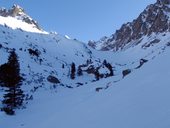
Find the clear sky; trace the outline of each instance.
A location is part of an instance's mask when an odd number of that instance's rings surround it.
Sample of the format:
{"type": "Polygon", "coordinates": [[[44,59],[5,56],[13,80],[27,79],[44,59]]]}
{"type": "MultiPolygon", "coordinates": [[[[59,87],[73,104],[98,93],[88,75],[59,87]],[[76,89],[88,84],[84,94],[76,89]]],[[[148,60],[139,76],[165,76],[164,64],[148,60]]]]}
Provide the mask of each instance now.
{"type": "Polygon", "coordinates": [[[157,1],[155,0],[0,0],[0,7],[10,8],[14,3],[19,5],[23,7],[28,14],[34,19],[38,21],[41,27],[47,31],[55,31],[61,34],[70,36],[72,38],[76,38],[80,40],[85,42],[89,40],[97,40],[104,36],[109,36],[114,33],[116,29],[119,29],[122,24],[131,21],[139,15],[145,8],[148,5],[157,1]]]}

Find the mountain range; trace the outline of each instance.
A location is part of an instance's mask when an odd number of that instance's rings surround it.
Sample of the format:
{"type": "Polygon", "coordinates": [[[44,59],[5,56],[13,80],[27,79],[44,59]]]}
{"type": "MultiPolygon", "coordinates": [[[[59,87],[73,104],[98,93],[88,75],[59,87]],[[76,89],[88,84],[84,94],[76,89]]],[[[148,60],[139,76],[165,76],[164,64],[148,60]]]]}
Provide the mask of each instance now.
{"type": "Polygon", "coordinates": [[[11,9],[0,8],[0,109],[0,127],[9,128],[53,128],[57,127],[62,128],[104,128],[102,127],[111,128],[169,128],[170,124],[170,91],[169,80],[170,72],[169,67],[170,63],[169,59],[170,49],[170,0],[157,0],[156,3],[150,5],[133,21],[122,25],[122,27],[109,37],[104,37],[97,41],[90,40],[87,44],[76,39],[72,39],[68,37],[55,32],[46,32],[38,23],[27,14],[23,8],[18,5],[14,5],[11,9]]]}

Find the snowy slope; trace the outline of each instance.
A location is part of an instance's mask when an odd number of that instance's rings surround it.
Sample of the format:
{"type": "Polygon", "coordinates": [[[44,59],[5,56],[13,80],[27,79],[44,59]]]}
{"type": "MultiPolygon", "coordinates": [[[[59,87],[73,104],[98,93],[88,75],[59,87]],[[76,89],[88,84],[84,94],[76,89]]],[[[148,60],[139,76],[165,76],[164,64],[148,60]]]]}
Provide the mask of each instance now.
{"type": "MultiPolygon", "coordinates": [[[[77,77],[77,74],[75,80],[70,79],[71,66],[72,62],[76,64],[76,68],[82,64],[86,64],[87,60],[91,59],[94,66],[101,65],[102,61],[97,57],[93,56],[93,52],[96,52],[90,48],[83,43],[79,41],[68,38],[68,36],[64,36],[54,33],[49,33],[41,31],[22,21],[11,17],[1,17],[2,19],[0,27],[0,40],[1,38],[0,46],[1,44],[0,51],[1,55],[2,55],[0,63],[1,65],[7,62],[8,56],[9,56],[9,52],[15,49],[16,54],[18,55],[20,66],[20,72],[22,76],[25,80],[23,82],[23,89],[27,95],[31,95],[39,88],[49,89],[54,88],[57,86],[62,86],[68,88],[73,88],[81,85],[86,84],[95,80],[95,76],[90,74],[83,74],[87,77],[80,76],[82,77],[77,77]],[[51,75],[54,79],[54,77],[60,81],[60,85],[49,81],[48,79],[51,75]],[[18,28],[20,29],[15,29],[18,28]]],[[[86,68],[88,68],[88,64],[86,68]]],[[[0,100],[2,101],[2,97],[0,100]]]]}
{"type": "Polygon", "coordinates": [[[35,27],[34,25],[26,23],[13,17],[6,17],[0,16],[0,23],[1,25],[5,25],[13,29],[22,29],[24,31],[32,32],[36,33],[40,33],[47,34],[47,32],[40,30],[36,28],[35,27]]]}
{"type": "MultiPolygon", "coordinates": [[[[168,55],[170,54],[170,34],[168,31],[161,33],[153,33],[148,36],[143,36],[139,45],[132,41],[131,44],[125,45],[123,49],[114,53],[110,51],[97,51],[91,48],[82,42],[72,39],[67,36],[63,36],[55,33],[50,33],[40,30],[18,18],[0,16],[0,65],[1,65],[7,62],[10,51],[14,49],[18,56],[20,64],[21,74],[24,79],[22,86],[23,93],[33,97],[33,100],[26,101],[25,109],[17,109],[15,116],[7,116],[4,112],[0,112],[0,127],[11,128],[51,128],[55,127],[64,128],[70,127],[71,128],[104,128],[102,127],[111,128],[170,128],[170,103],[168,102],[170,98],[169,76],[170,72],[169,67],[170,63],[168,55]],[[113,76],[106,77],[109,72],[108,68],[102,63],[105,60],[110,63],[114,72],[113,76]],[[93,71],[90,67],[99,68],[99,73],[104,76],[97,81],[93,71]],[[70,78],[71,67],[71,63],[75,63],[76,69],[76,74],[74,80],[70,78]],[[58,79],[61,83],[51,83],[48,79],[49,75],[58,79]],[[77,69],[81,66],[83,70],[83,75],[77,75],[77,69]],[[123,72],[130,69],[130,74],[127,76],[123,76],[123,72]],[[88,69],[92,73],[88,73],[88,69]]],[[[5,88],[0,87],[0,107],[2,106],[1,102],[5,93],[5,88]]]]}
{"type": "Polygon", "coordinates": [[[9,53],[5,50],[11,51],[9,50],[15,48],[17,53],[18,54],[21,65],[21,73],[25,73],[23,74],[27,75],[30,73],[35,74],[39,74],[43,73],[44,76],[46,71],[48,75],[53,74],[60,76],[61,77],[65,72],[65,77],[67,77],[68,70],[71,63],[74,62],[77,64],[84,62],[91,56],[89,52],[89,49],[82,43],[77,41],[71,40],[68,39],[63,36],[52,34],[43,34],[41,33],[39,34],[21,31],[22,30],[17,30],[15,31],[10,28],[6,28],[2,26],[1,27],[1,43],[3,47],[1,48],[1,52],[6,59],[2,59],[1,64],[3,64],[6,60],[7,62],[7,57],[9,53]],[[40,55],[38,57],[34,55],[30,55],[29,50],[29,49],[36,50],[38,51],[40,55]],[[66,68],[62,69],[62,64],[64,64],[66,68]],[[64,71],[59,72],[56,70],[62,70],[64,71]],[[40,68],[35,68],[40,65],[40,68]]]}
{"type": "Polygon", "coordinates": [[[42,127],[40,128],[57,127],[64,128],[71,127],[80,128],[78,127],[87,128],[101,128],[105,127],[110,128],[116,127],[121,128],[163,128],[169,128],[170,124],[170,102],[169,104],[170,96],[169,77],[170,73],[169,69],[170,61],[168,60],[170,52],[170,47],[168,50],[152,61],[149,62],[143,67],[128,77],[117,83],[113,83],[112,78],[100,81],[77,89],[71,90],[63,90],[62,92],[58,91],[58,93],[52,92],[50,93],[46,91],[42,90],[37,93],[34,100],[28,107],[27,109],[18,112],[17,116],[11,117],[4,115],[6,114],[1,113],[1,117],[0,124],[8,128],[16,127],[19,128],[30,128],[42,127]],[[111,87],[104,91],[98,93],[94,91],[96,85],[102,85],[107,83],[110,82],[111,87]]]}

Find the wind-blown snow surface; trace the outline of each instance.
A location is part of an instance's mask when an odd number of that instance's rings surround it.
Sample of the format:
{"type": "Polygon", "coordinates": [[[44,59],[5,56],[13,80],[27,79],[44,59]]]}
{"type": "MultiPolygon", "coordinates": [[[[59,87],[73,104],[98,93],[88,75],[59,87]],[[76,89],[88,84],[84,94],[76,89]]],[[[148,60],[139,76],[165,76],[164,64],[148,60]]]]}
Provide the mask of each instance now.
{"type": "Polygon", "coordinates": [[[0,24],[2,25],[6,25],[11,28],[14,29],[21,29],[25,31],[37,33],[40,33],[47,34],[47,32],[38,30],[34,25],[30,24],[27,23],[17,19],[13,17],[4,17],[0,16],[0,24]]]}
{"type": "Polygon", "coordinates": [[[38,128],[52,128],[56,127],[63,128],[105,128],[114,128],[112,127],[121,128],[170,128],[170,88],[169,81],[170,71],[169,69],[170,61],[168,60],[170,52],[170,47],[168,50],[152,61],[149,62],[143,67],[128,77],[117,83],[111,83],[112,86],[107,90],[97,93],[93,91],[96,85],[102,85],[107,83],[113,79],[111,78],[100,81],[96,83],[73,90],[62,90],[62,93],[58,90],[58,93],[52,92],[51,93],[42,90],[37,93],[34,99],[27,109],[20,111],[18,111],[17,116],[10,117],[0,112],[0,123],[2,127],[9,128],[38,128]]]}
{"type": "MultiPolygon", "coordinates": [[[[0,127],[5,128],[89,128],[159,128],[170,128],[170,89],[169,82],[170,71],[169,67],[170,63],[169,59],[170,49],[169,44],[170,36],[169,32],[155,35],[155,34],[143,37],[141,44],[129,46],[123,51],[117,52],[118,53],[96,51],[91,49],[83,43],[76,40],[73,40],[58,34],[46,33],[47,34],[37,32],[32,28],[27,29],[21,26],[20,29],[12,30],[16,28],[15,24],[6,21],[6,28],[1,21],[0,32],[0,43],[2,46],[0,50],[0,65],[6,63],[9,55],[9,51],[14,48],[19,58],[20,63],[21,73],[25,79],[25,81],[22,86],[23,92],[33,95],[33,100],[26,105],[26,109],[21,110],[17,110],[15,116],[8,116],[1,112],[0,113],[0,127]],[[86,74],[80,77],[76,75],[75,80],[71,80],[68,75],[70,71],[70,65],[73,61],[77,66],[85,63],[88,59],[92,59],[94,65],[100,65],[103,61],[105,59],[113,65],[114,72],[115,76],[105,79],[101,79],[98,81],[94,81],[94,76],[86,74]],[[53,75],[59,79],[63,85],[67,85],[74,88],[70,89],[65,86],[58,85],[54,88],[50,89],[54,85],[47,80],[48,75],[53,75]],[[126,69],[131,69],[132,73],[128,76],[122,79],[122,71],[126,69]],[[39,56],[30,55],[29,49],[38,50],[39,56]],[[145,59],[149,61],[138,69],[140,59],[145,59]],[[156,39],[160,39],[159,43],[148,45],[151,42],[156,39]],[[77,88],[76,83],[81,81],[84,85],[78,88],[77,88]],[[37,91],[31,91],[35,87],[39,87],[37,91]],[[96,88],[102,88],[98,93],[96,88]],[[61,68],[64,63],[65,69],[61,68]],[[142,48],[142,46],[146,46],[150,46],[142,48]]],[[[4,90],[0,87],[0,101],[2,101],[4,90]]],[[[18,19],[16,22],[20,22],[18,19]]]]}

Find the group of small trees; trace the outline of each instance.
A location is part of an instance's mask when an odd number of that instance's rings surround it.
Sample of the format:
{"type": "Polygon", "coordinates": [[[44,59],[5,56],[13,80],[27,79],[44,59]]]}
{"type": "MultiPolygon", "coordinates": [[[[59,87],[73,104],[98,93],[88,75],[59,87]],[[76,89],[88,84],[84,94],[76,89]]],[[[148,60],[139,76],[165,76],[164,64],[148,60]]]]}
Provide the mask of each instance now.
{"type": "Polygon", "coordinates": [[[107,77],[115,75],[114,74],[112,65],[105,60],[103,62],[103,66],[104,64],[108,69],[110,72],[111,73],[107,74],[107,77]]]}
{"type": "Polygon", "coordinates": [[[8,60],[8,62],[0,66],[0,85],[3,87],[5,87],[5,91],[6,93],[3,97],[2,105],[3,105],[1,109],[3,111],[7,114],[10,115],[14,115],[15,113],[14,109],[19,108],[22,106],[24,97],[23,91],[21,90],[22,78],[20,75],[20,67],[18,59],[18,57],[15,52],[14,49],[12,52],[11,50],[8,60]]]}
{"type": "MultiPolygon", "coordinates": [[[[113,68],[112,65],[105,60],[103,62],[103,66],[105,66],[109,71],[109,73],[105,74],[100,74],[99,69],[100,71],[101,66],[95,67],[93,66],[95,65],[89,65],[93,63],[92,62],[91,60],[87,60],[86,64],[79,65],[77,69],[77,74],[78,76],[82,76],[83,75],[83,71],[88,73],[89,74],[94,74],[96,79],[97,80],[101,79],[100,78],[113,76],[114,74],[113,68]],[[86,70],[82,70],[82,68],[87,68],[86,70]]],[[[74,61],[71,65],[71,70],[70,77],[71,79],[75,79],[76,71],[76,67],[74,61]]]]}

